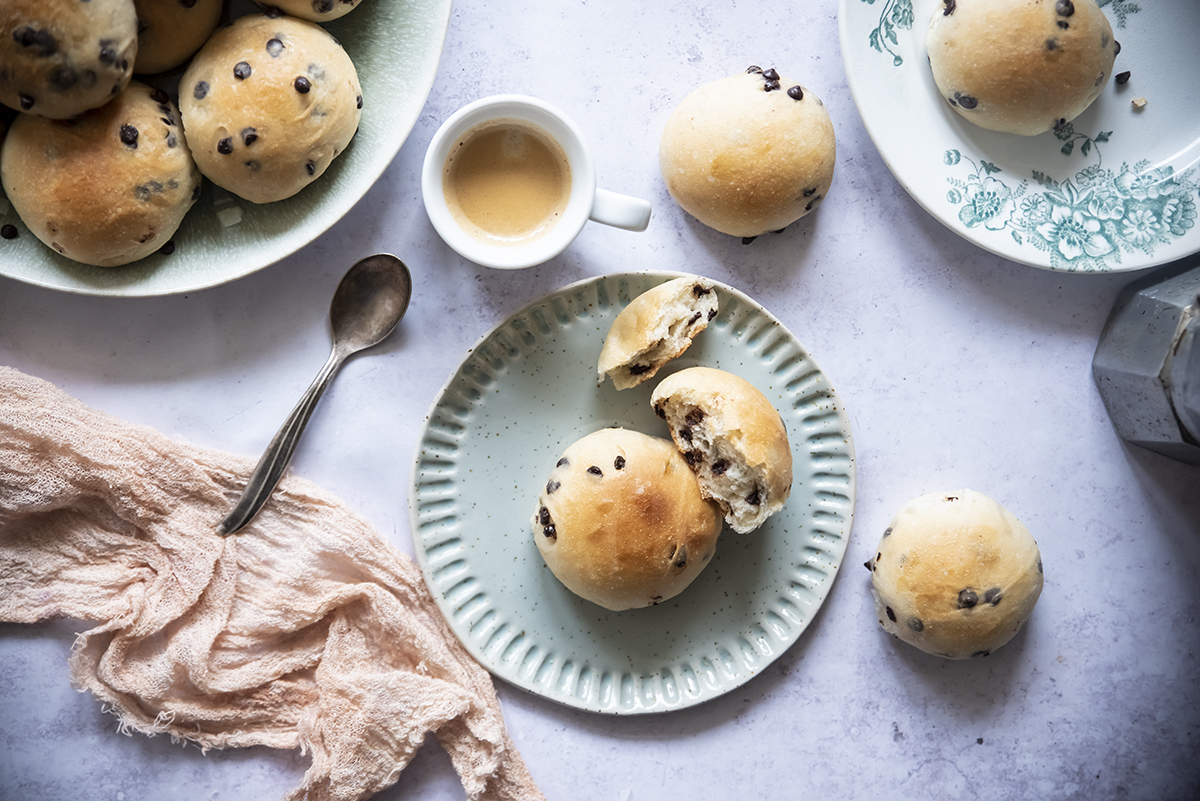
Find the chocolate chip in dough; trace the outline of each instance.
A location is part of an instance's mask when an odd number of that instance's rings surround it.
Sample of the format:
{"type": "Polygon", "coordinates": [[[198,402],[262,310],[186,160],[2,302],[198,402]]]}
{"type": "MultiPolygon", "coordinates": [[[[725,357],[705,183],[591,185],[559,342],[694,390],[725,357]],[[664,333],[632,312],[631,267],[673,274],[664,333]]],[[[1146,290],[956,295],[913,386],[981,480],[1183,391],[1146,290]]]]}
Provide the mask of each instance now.
{"type": "Polygon", "coordinates": [[[233,151],[232,138],[226,137],[218,141],[217,148],[218,153],[225,155],[230,155],[233,151]]]}
{"type": "Polygon", "coordinates": [[[548,525],[552,522],[549,510],[545,506],[541,506],[539,510],[539,523],[544,526],[548,525]]]}
{"type": "Polygon", "coordinates": [[[270,38],[266,44],[266,51],[271,57],[276,58],[283,52],[283,42],[277,38],[270,38]]]}
{"type": "Polygon", "coordinates": [[[944,0],[943,5],[943,16],[949,16],[953,14],[956,9],[956,0],[944,0]]]}
{"type": "Polygon", "coordinates": [[[974,110],[978,105],[978,99],[972,96],[963,94],[955,91],[954,98],[958,105],[967,110],[974,110]]]}
{"type": "Polygon", "coordinates": [[[546,538],[551,539],[556,539],[557,533],[555,524],[551,524],[543,527],[543,534],[546,538]]]}
{"type": "Polygon", "coordinates": [[[257,139],[258,137],[256,129],[252,127],[246,127],[241,132],[241,137],[244,145],[249,146],[253,144],[257,139]]]}
{"type": "Polygon", "coordinates": [[[618,455],[614,460],[614,469],[618,471],[624,469],[626,465],[626,459],[622,456],[618,455]]]}
{"type": "Polygon", "coordinates": [[[207,95],[210,88],[209,84],[204,81],[198,81],[194,87],[193,94],[194,99],[199,100],[204,99],[207,95]]]}
{"type": "Polygon", "coordinates": [[[244,61],[240,61],[233,67],[233,74],[236,79],[240,80],[244,80],[250,77],[252,73],[252,69],[248,62],[244,61]]]}
{"type": "Polygon", "coordinates": [[[13,40],[20,46],[26,48],[37,48],[37,56],[45,58],[54,55],[57,51],[57,43],[51,31],[36,29],[30,26],[23,26],[13,31],[13,40]]]}
{"type": "Polygon", "coordinates": [[[1000,588],[989,588],[984,595],[984,600],[991,605],[994,606],[998,605],[1001,601],[1003,596],[1000,588]]]}
{"type": "Polygon", "coordinates": [[[555,480],[550,480],[547,484],[545,489],[547,494],[552,494],[556,491],[561,487],[561,483],[555,480]]]}
{"type": "Polygon", "coordinates": [[[138,144],[139,132],[137,128],[128,124],[123,124],[119,130],[119,137],[122,143],[127,146],[136,149],[138,144]]]}
{"type": "Polygon", "coordinates": [[[747,503],[753,506],[757,506],[761,505],[762,499],[760,489],[757,485],[745,499],[747,503]]]}
{"type": "Polygon", "coordinates": [[[1076,12],[1072,0],[1057,0],[1055,7],[1056,12],[1061,16],[1070,17],[1076,12]]]}
{"type": "Polygon", "coordinates": [[[962,609],[969,608],[973,608],[978,602],[978,594],[971,588],[965,588],[958,593],[957,600],[958,608],[962,609]]]}
{"type": "Polygon", "coordinates": [[[312,176],[315,175],[316,167],[315,162],[309,159],[306,163],[305,167],[308,175],[312,176]]]}
{"type": "Polygon", "coordinates": [[[298,76],[294,82],[294,89],[301,94],[307,94],[311,90],[312,85],[309,79],[303,76],[298,76]]]}
{"type": "Polygon", "coordinates": [[[28,111],[32,109],[35,103],[35,98],[27,94],[21,93],[19,96],[19,104],[22,110],[28,111]]]}
{"type": "Polygon", "coordinates": [[[588,474],[596,476],[602,476],[603,474],[601,469],[597,466],[593,465],[588,467],[586,471],[588,474]]]}
{"type": "Polygon", "coordinates": [[[804,95],[802,87],[798,85],[794,85],[787,90],[787,95],[797,102],[803,100],[804,95]]]}
{"type": "Polygon", "coordinates": [[[908,619],[907,624],[910,629],[916,632],[922,632],[924,627],[922,620],[917,617],[912,617],[908,619]]]}
{"type": "Polygon", "coordinates": [[[718,459],[711,465],[711,471],[714,476],[721,476],[728,470],[729,464],[728,460],[724,459],[718,459]]]}
{"type": "Polygon", "coordinates": [[[894,612],[890,606],[889,607],[885,607],[885,611],[887,616],[892,622],[896,622],[897,620],[896,616],[894,612]]]}

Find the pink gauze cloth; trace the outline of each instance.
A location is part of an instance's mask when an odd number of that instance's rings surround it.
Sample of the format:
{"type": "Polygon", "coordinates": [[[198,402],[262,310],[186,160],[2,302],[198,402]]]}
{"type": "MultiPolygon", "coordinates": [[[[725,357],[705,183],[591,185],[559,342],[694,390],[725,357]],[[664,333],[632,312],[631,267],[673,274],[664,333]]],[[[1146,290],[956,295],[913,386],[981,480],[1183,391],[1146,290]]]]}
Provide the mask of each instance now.
{"type": "Polygon", "coordinates": [[[99,623],[77,637],[69,662],[73,684],[90,691],[117,712],[124,728],[194,741],[205,749],[262,745],[312,753],[311,767],[287,799],[362,799],[394,783],[431,730],[448,753],[470,799],[543,799],[506,731],[490,676],[463,649],[445,623],[412,560],[389,545],[366,521],[311,482],[288,476],[249,527],[226,539],[214,531],[243,489],[253,461],[176,442],[157,432],[90,409],[49,383],[0,367],[0,620],[28,623],[66,617],[99,623]]]}

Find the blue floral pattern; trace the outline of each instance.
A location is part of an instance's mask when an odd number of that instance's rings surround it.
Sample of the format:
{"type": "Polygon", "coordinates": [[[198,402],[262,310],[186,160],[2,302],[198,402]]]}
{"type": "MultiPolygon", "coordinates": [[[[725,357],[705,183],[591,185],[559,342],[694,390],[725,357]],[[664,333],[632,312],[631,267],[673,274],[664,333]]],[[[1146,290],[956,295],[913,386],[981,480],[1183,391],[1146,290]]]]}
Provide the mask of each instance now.
{"type": "Polygon", "coordinates": [[[1149,170],[1149,161],[1121,165],[1120,170],[1105,169],[1099,161],[1099,143],[1106,142],[1111,132],[1091,137],[1055,131],[1068,144],[1083,140],[1082,154],[1094,151],[1099,162],[1080,171],[1073,177],[1058,182],[1039,171],[1032,171],[1031,178],[1011,183],[995,176],[1003,171],[988,161],[973,161],[955,149],[944,151],[943,160],[947,166],[970,165],[965,177],[948,177],[947,201],[959,207],[958,218],[966,228],[983,227],[994,232],[1007,229],[1018,244],[1034,247],[1048,254],[1051,268],[1068,271],[1105,271],[1121,263],[1122,255],[1140,252],[1152,257],[1156,249],[1184,235],[1195,226],[1200,188],[1192,170],[1177,175],[1170,166],[1149,170]]]}

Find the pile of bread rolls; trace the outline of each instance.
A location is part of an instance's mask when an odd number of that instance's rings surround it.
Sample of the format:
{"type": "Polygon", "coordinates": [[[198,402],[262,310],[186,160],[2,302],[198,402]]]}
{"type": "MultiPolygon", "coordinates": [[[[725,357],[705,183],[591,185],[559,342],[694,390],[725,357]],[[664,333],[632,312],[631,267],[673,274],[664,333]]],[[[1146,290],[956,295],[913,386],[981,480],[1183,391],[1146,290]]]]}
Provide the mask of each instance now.
{"type": "Polygon", "coordinates": [[[51,249],[75,261],[100,266],[118,266],[173,248],[172,238],[200,194],[202,177],[252,203],[268,203],[290,197],[318,178],[348,145],[358,126],[363,100],[355,67],[338,41],[317,23],[351,12],[358,1],[273,0],[263,13],[251,13],[219,27],[225,3],[217,0],[8,0],[0,8],[0,102],[16,112],[0,149],[0,180],[10,203],[28,229],[51,249]],[[178,78],[178,100],[165,90],[178,78]]]}
{"type": "MultiPolygon", "coordinates": [[[[682,592],[711,560],[724,524],[743,534],[755,530],[783,506],[792,488],[792,453],[781,416],[757,388],[731,372],[694,366],[673,374],[656,386],[649,400],[656,414],[666,422],[670,438],[615,427],[594,432],[570,445],[555,465],[541,493],[531,523],[538,548],[554,575],[573,593],[613,611],[656,605],[682,592]]],[[[634,299],[613,321],[596,366],[601,383],[611,377],[618,389],[632,388],[652,379],[665,364],[683,353],[718,313],[718,291],[710,280],[687,275],[657,286],[634,299]]]]}

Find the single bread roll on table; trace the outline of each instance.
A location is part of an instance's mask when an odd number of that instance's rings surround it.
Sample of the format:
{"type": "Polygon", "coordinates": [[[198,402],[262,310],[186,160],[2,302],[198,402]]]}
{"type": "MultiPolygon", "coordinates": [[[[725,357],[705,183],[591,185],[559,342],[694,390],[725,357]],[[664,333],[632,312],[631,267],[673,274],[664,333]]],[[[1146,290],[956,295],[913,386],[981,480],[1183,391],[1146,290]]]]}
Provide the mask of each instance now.
{"type": "Polygon", "coordinates": [[[659,147],[660,168],[669,193],[684,210],[706,225],[724,233],[750,239],[765,233],[779,231],[816,208],[832,184],[836,152],[833,124],[821,100],[806,87],[771,70],[750,67],[749,71],[701,86],[686,97],[668,119],[659,147]]]}
{"type": "Polygon", "coordinates": [[[1038,546],[1029,531],[999,502],[970,489],[922,496],[909,502],[899,511],[883,535],[874,557],[865,564],[872,573],[872,588],[880,624],[887,631],[924,652],[952,659],[983,658],[1006,643],[1026,624],[1043,588],[1043,567],[1038,546]]]}

